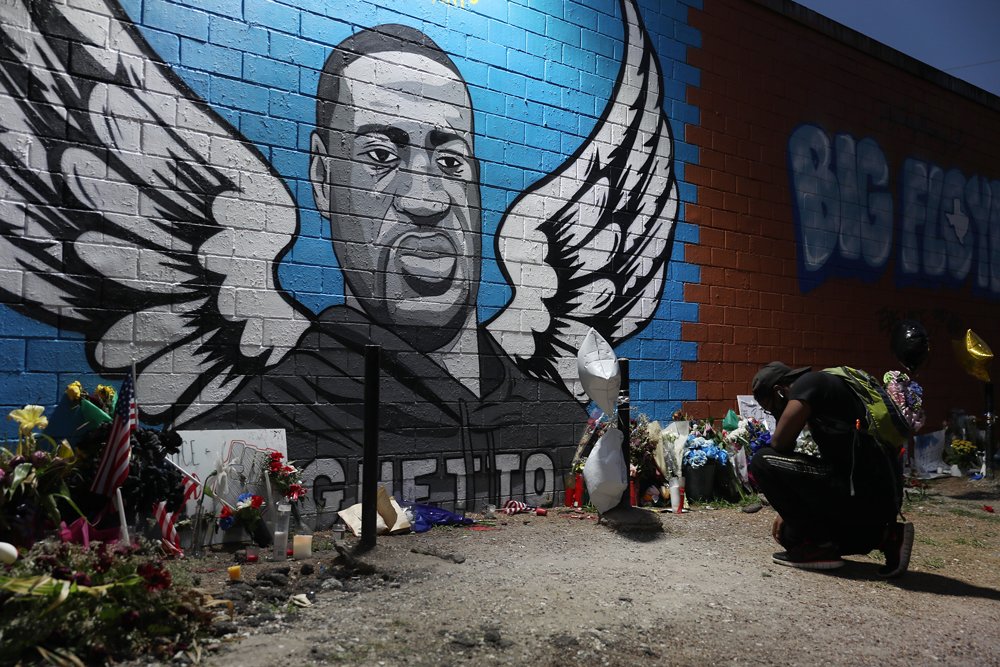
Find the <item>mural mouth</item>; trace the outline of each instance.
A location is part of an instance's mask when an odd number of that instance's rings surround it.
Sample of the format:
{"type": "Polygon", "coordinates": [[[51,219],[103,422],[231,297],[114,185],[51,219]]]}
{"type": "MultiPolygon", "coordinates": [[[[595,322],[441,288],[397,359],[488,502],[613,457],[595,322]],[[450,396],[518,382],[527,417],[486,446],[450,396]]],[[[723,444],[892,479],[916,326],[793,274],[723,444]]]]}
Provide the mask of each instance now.
{"type": "Polygon", "coordinates": [[[401,238],[397,244],[397,263],[407,285],[417,293],[424,296],[440,295],[449,289],[453,283],[457,268],[457,251],[454,244],[445,234],[435,232],[430,234],[422,233],[410,233],[401,238]]]}

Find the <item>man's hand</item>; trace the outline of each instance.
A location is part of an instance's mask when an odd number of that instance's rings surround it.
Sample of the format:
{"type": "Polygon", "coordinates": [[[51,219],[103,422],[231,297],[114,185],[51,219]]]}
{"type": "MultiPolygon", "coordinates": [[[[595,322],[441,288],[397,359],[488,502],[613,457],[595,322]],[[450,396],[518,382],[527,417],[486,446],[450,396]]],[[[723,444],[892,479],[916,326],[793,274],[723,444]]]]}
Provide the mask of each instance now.
{"type": "Polygon", "coordinates": [[[780,538],[781,530],[784,523],[783,518],[779,515],[777,515],[774,520],[772,527],[772,536],[777,543],[781,544],[780,538]]]}
{"type": "Polygon", "coordinates": [[[783,454],[790,454],[794,449],[798,435],[805,426],[811,413],[810,405],[802,401],[793,399],[788,401],[777,423],[771,439],[771,447],[776,451],[783,454]]]}

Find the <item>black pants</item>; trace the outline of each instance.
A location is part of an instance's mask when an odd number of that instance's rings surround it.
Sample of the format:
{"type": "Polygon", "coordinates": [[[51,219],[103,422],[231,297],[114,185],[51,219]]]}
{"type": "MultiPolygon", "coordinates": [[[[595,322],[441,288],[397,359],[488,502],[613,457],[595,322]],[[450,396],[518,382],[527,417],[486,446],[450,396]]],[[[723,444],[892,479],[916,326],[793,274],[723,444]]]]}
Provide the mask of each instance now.
{"type": "Polygon", "coordinates": [[[881,545],[886,526],[894,522],[899,506],[898,500],[901,487],[894,483],[895,465],[878,450],[856,461],[853,476],[854,495],[851,494],[851,472],[823,464],[820,459],[802,455],[779,453],[769,447],[756,452],[750,463],[750,471],[755,481],[768,500],[785,521],[781,544],[788,548],[807,540],[817,544],[832,542],[840,554],[865,554],[881,545]]]}

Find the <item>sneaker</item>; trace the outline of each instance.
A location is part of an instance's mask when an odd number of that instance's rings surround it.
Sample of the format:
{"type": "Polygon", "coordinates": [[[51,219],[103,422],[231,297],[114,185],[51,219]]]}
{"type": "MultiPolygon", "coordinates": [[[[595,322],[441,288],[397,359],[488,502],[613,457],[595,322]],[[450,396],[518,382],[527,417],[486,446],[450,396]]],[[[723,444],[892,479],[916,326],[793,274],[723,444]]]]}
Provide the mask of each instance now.
{"type": "Polygon", "coordinates": [[[878,570],[879,575],[886,578],[899,576],[907,570],[912,550],[914,538],[914,527],[912,523],[903,523],[897,522],[889,527],[887,535],[880,549],[885,554],[885,565],[878,570]]]}
{"type": "Polygon", "coordinates": [[[831,545],[818,546],[805,543],[798,546],[791,548],[786,551],[773,554],[772,561],[777,564],[785,566],[808,570],[828,570],[837,569],[843,566],[844,562],[831,545]]]}

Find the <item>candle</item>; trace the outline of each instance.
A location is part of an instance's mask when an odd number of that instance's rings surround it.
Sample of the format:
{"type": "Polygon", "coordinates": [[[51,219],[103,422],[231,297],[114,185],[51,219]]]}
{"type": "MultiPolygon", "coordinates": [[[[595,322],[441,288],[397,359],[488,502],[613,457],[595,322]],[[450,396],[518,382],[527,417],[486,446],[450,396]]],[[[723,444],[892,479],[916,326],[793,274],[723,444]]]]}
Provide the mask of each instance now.
{"type": "Polygon", "coordinates": [[[259,557],[257,553],[252,553],[248,552],[246,555],[246,562],[250,563],[254,563],[258,561],[259,557]]]}
{"type": "Polygon", "coordinates": [[[295,535],[293,538],[293,557],[297,559],[304,558],[308,558],[312,556],[312,535],[295,535]]]}
{"type": "Polygon", "coordinates": [[[286,556],[287,542],[287,533],[282,531],[276,531],[274,534],[273,559],[278,561],[285,560],[286,556]]]}
{"type": "Polygon", "coordinates": [[[241,581],[241,567],[239,564],[228,567],[228,573],[230,581],[241,581]]]}

